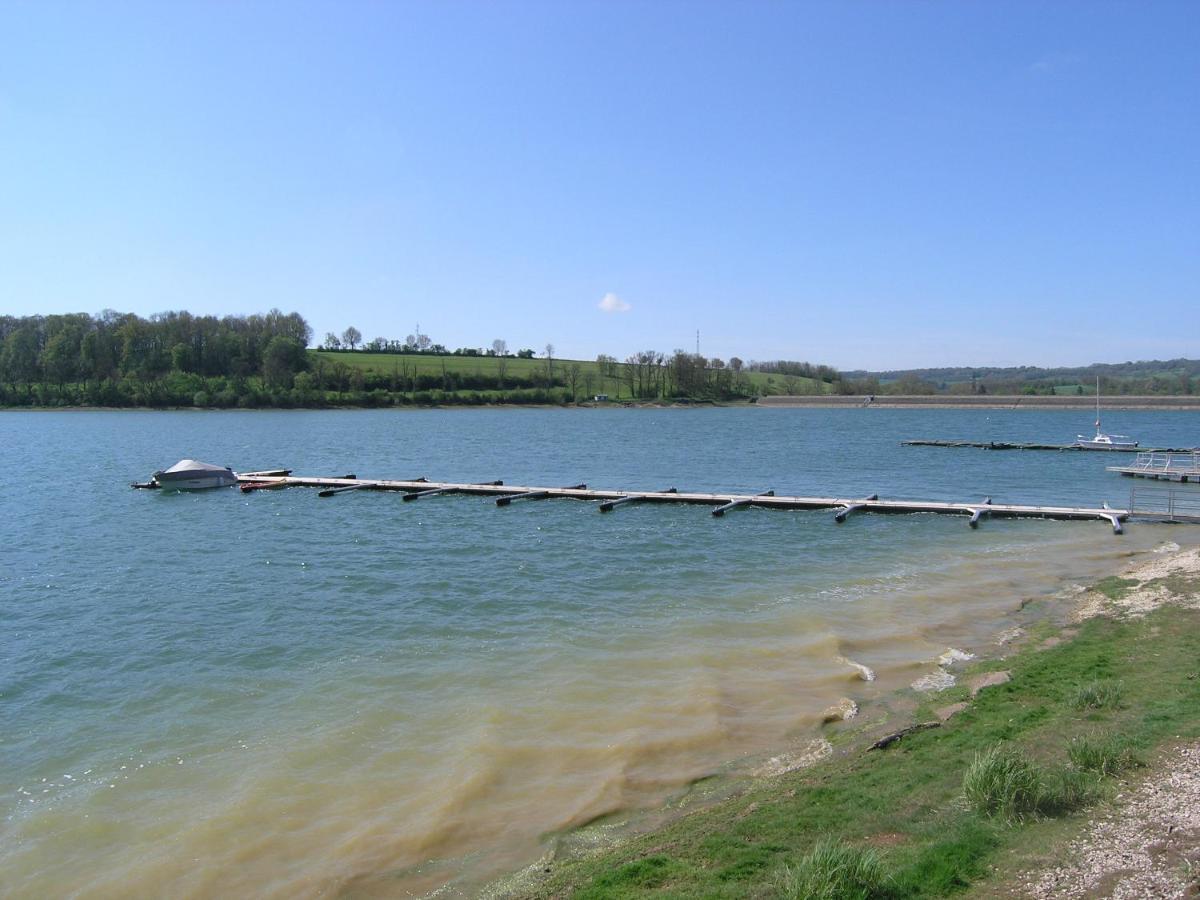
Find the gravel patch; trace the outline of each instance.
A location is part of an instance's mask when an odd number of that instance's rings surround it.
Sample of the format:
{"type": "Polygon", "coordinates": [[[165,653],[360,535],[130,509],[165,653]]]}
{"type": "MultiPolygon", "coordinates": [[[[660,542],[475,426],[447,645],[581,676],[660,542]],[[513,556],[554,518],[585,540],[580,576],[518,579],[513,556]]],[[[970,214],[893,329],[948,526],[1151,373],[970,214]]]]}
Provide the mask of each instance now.
{"type": "Polygon", "coordinates": [[[1188,898],[1200,896],[1200,742],[1173,750],[1149,778],[1118,795],[1112,808],[1092,822],[1084,834],[1070,843],[1064,855],[1070,863],[1020,877],[1020,883],[1028,896],[1040,898],[1115,898],[1133,900],[1144,898],[1188,898]]]}
{"type": "Polygon", "coordinates": [[[1072,617],[1076,622],[1097,616],[1105,615],[1120,618],[1140,617],[1164,605],[1175,605],[1186,608],[1200,608],[1200,594],[1175,594],[1160,581],[1173,577],[1192,579],[1200,578],[1200,547],[1185,551],[1156,552],[1157,558],[1146,561],[1126,572],[1121,576],[1138,583],[1118,599],[1112,599],[1094,590],[1084,592],[1072,617]]]}

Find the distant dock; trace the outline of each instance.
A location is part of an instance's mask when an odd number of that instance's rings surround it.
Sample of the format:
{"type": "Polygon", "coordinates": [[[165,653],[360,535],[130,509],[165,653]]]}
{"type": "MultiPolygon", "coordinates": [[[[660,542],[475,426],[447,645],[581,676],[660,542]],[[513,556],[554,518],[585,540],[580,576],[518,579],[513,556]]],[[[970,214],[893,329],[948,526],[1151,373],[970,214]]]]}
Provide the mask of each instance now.
{"type": "MultiPolygon", "coordinates": [[[[973,501],[952,502],[879,499],[878,495],[848,498],[777,495],[771,490],[751,494],[741,493],[686,492],[671,488],[647,491],[591,489],[584,483],[567,486],[514,486],[498,481],[484,483],[432,482],[423,478],[407,480],[361,479],[353,476],[331,477],[295,477],[287,469],[238,475],[242,492],[300,487],[317,488],[320,496],[331,497],[345,493],[368,491],[400,493],[406,501],[430,500],[455,494],[489,498],[500,508],[524,501],[563,499],[590,502],[602,513],[633,503],[701,505],[711,507],[712,516],[721,516],[736,509],[755,508],[832,511],[834,522],[841,523],[854,513],[932,514],[962,516],[973,529],[985,518],[1027,518],[1104,521],[1117,533],[1122,533],[1122,523],[1129,519],[1168,521],[1161,513],[1114,508],[1106,504],[1096,507],[1047,506],[992,503],[991,497],[973,501]]],[[[1200,524],[1200,515],[1169,519],[1200,524]]]]}
{"type": "Polygon", "coordinates": [[[1019,442],[989,441],[985,442],[957,440],[914,439],[901,441],[901,446],[922,446],[952,448],[973,448],[994,450],[1076,451],[1098,453],[1143,453],[1150,452],[1162,454],[1192,454],[1196,448],[1149,448],[1127,447],[1098,448],[1081,447],[1075,444],[1050,444],[1019,442]]]}

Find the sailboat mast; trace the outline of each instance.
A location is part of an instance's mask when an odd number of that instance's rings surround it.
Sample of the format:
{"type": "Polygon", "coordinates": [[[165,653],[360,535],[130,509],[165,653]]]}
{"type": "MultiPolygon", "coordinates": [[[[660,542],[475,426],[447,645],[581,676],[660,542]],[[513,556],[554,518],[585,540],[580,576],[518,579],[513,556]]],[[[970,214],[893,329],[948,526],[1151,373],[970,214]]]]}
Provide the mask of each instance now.
{"type": "Polygon", "coordinates": [[[1100,400],[1099,377],[1098,375],[1096,378],[1096,421],[1095,423],[1098,435],[1100,432],[1101,423],[1100,418],[1100,400]]]}

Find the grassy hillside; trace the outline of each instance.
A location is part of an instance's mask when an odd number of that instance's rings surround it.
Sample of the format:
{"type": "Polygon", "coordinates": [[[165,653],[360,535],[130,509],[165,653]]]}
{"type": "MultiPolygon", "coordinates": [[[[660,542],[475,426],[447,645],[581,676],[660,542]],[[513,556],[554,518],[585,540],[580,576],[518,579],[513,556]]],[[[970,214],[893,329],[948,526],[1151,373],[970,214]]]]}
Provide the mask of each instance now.
{"type": "MultiPolygon", "coordinates": [[[[351,368],[401,379],[421,375],[439,375],[444,372],[505,378],[515,385],[545,379],[549,366],[544,358],[527,359],[510,357],[375,353],[344,351],[310,350],[310,356],[329,365],[340,363],[351,368]]],[[[579,365],[577,388],[580,398],[604,393],[614,400],[631,400],[632,396],[624,376],[625,363],[617,363],[618,376],[605,375],[595,360],[555,359],[552,364],[555,381],[567,381],[573,365],[579,365]]],[[[749,388],[748,393],[761,396],[794,393],[823,393],[829,386],[811,379],[743,371],[739,376],[749,388]]]]}

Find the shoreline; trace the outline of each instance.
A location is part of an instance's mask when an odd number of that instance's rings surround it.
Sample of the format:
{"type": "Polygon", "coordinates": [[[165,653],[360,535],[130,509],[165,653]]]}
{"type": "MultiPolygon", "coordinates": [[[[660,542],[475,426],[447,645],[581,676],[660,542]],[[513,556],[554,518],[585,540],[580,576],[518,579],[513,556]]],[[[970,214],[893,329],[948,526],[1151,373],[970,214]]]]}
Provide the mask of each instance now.
{"type": "Polygon", "coordinates": [[[635,401],[624,400],[601,403],[589,402],[546,404],[495,403],[463,404],[400,404],[389,406],[326,405],[320,406],[264,406],[252,408],[228,407],[165,406],[161,407],[136,406],[122,407],[98,406],[0,406],[0,412],[190,412],[200,413],[223,412],[251,413],[260,412],[298,412],[371,411],[402,412],[440,410],[526,410],[617,409],[694,409],[751,407],[756,405],[749,401],[723,401],[711,400],[683,401],[635,401]]]}
{"type": "MultiPolygon", "coordinates": [[[[727,829],[766,803],[797,794],[791,783],[806,780],[825,781],[824,771],[870,755],[867,751],[880,748],[876,761],[887,759],[882,748],[906,747],[920,731],[938,732],[956,726],[955,717],[970,710],[987,689],[1010,683],[1006,667],[1077,643],[1080,631],[1092,622],[1138,623],[1165,610],[1184,611],[1198,620],[1200,611],[1200,546],[1181,547],[1171,540],[1113,567],[1111,575],[1077,591],[1062,590],[1045,597],[1019,599],[1014,618],[1033,606],[1032,621],[997,635],[991,651],[966,661],[950,659],[941,668],[958,676],[957,683],[927,692],[901,689],[861,710],[854,702],[826,712],[825,724],[804,747],[771,758],[751,770],[751,782],[723,791],[716,787],[710,800],[689,791],[657,810],[631,810],[624,818],[644,821],[613,834],[619,824],[588,825],[570,832],[541,859],[488,885],[482,895],[495,898],[535,898],[564,896],[605,880],[578,876],[637,866],[648,854],[636,852],[648,844],[650,852],[676,843],[676,832],[700,831],[711,835],[714,826],[727,829]],[[956,702],[949,701],[966,691],[970,696],[956,702]]],[[[1038,858],[1038,864],[974,880],[968,893],[980,890],[988,897],[994,881],[1027,887],[1058,867],[1060,879],[1084,877],[1067,863],[1038,858]]],[[[1103,806],[1098,803],[1071,822],[1070,834],[1057,836],[1054,849],[1094,831],[1103,806]]],[[[1158,744],[1152,748],[1158,761],[1177,751],[1158,744]]],[[[1094,878],[1099,863],[1093,853],[1088,877],[1094,878]]],[[[731,761],[724,774],[733,772],[741,761],[731,761]]],[[[1161,774],[1156,765],[1147,781],[1161,774]]]]}
{"type": "MultiPolygon", "coordinates": [[[[401,404],[382,406],[349,405],[232,407],[167,406],[159,407],[135,406],[122,407],[100,406],[0,406],[0,412],[49,412],[114,411],[159,412],[179,411],[200,412],[237,412],[376,411],[565,409],[686,409],[754,407],[768,409],[919,409],[923,408],[1021,410],[1094,410],[1094,398],[1038,395],[823,395],[779,395],[737,400],[708,400],[704,399],[583,401],[562,403],[528,403],[401,404]]],[[[1151,410],[1188,412],[1200,410],[1200,395],[1116,396],[1103,398],[1102,409],[1108,411],[1151,410]]]]}
{"type": "MultiPolygon", "coordinates": [[[[1095,397],[1079,396],[1016,395],[801,395],[797,396],[774,396],[758,398],[756,405],[765,408],[871,408],[894,409],[919,408],[975,409],[1055,409],[1060,410],[1095,409],[1095,397]]],[[[1191,411],[1200,410],[1200,396],[1182,395],[1146,396],[1116,396],[1103,398],[1102,406],[1103,410],[1140,410],[1191,411]]]]}

